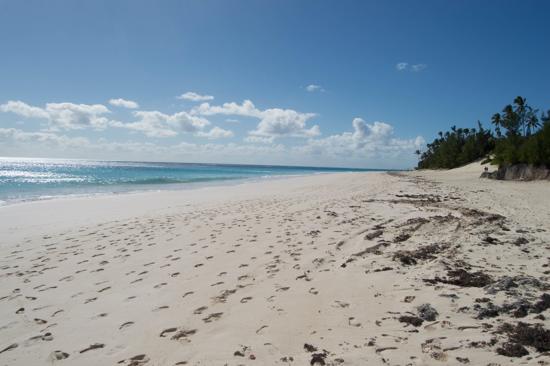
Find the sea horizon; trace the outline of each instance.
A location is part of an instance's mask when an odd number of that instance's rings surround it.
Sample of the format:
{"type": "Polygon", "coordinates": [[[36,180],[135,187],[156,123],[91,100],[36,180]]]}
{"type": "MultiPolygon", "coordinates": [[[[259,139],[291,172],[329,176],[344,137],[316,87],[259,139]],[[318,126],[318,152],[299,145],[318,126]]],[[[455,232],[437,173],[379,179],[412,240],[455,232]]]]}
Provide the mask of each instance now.
{"type": "Polygon", "coordinates": [[[79,197],[151,191],[189,189],[217,185],[232,185],[250,181],[316,174],[356,172],[396,171],[396,169],[326,167],[288,165],[275,165],[215,163],[108,160],[73,158],[69,159],[55,158],[0,157],[0,206],[23,202],[68,197],[79,197]]]}

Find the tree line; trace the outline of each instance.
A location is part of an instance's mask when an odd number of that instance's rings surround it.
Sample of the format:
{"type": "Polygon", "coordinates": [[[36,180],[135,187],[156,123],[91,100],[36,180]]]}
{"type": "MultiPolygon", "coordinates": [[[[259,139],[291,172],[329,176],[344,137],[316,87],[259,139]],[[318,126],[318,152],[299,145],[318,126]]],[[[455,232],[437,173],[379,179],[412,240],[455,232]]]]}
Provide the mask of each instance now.
{"type": "Polygon", "coordinates": [[[506,166],[523,163],[538,166],[545,166],[550,167],[550,110],[544,114],[529,105],[524,97],[519,96],[514,99],[513,103],[505,106],[501,113],[496,113],[492,116],[491,121],[494,127],[494,132],[489,129],[485,129],[478,120],[478,128],[459,128],[452,126],[450,131],[438,133],[438,137],[433,142],[428,143],[425,151],[415,151],[419,157],[418,169],[449,169],[461,166],[482,158],[490,159],[500,166],[506,166]]]}

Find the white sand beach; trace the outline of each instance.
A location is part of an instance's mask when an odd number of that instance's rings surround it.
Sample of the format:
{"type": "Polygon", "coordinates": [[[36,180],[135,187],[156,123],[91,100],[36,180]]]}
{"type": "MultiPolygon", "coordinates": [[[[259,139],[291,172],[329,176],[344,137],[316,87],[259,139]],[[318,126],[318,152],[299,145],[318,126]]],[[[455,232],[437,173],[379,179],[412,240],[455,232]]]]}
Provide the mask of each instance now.
{"type": "Polygon", "coordinates": [[[482,167],[476,165],[443,172],[325,174],[219,187],[30,202],[0,207],[0,365],[440,365],[549,365],[550,356],[532,346],[525,346],[529,354],[518,359],[496,353],[514,336],[501,325],[522,322],[550,327],[542,295],[548,291],[550,232],[550,185],[546,182],[503,182],[478,179],[482,167]]]}

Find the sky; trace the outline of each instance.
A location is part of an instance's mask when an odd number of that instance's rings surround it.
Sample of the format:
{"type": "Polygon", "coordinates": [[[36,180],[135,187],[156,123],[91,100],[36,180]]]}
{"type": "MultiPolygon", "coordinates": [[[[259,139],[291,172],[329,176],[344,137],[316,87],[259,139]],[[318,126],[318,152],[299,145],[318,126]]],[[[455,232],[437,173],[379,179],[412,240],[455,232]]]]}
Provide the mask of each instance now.
{"type": "Polygon", "coordinates": [[[550,109],[550,52],[549,1],[464,0],[410,1],[232,0],[144,1],[0,0],[0,156],[294,165],[381,168],[410,168],[417,163],[415,152],[452,125],[471,128],[479,120],[489,128],[491,115],[520,95],[540,109],[550,109]]]}

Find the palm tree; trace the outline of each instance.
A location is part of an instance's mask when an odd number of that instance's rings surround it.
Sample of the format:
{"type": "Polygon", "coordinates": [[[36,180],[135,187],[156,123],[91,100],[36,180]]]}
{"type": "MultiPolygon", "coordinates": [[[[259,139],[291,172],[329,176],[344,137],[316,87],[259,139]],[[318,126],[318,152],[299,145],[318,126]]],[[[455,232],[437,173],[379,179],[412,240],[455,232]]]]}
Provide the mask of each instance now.
{"type": "Polygon", "coordinates": [[[502,119],[500,114],[499,113],[495,113],[492,117],[491,120],[492,124],[496,125],[495,126],[495,130],[497,134],[498,137],[501,137],[501,132],[500,127],[502,123],[502,119]]]}
{"type": "Polygon", "coordinates": [[[518,110],[521,110],[525,108],[526,104],[526,99],[520,96],[517,96],[514,100],[513,104],[514,103],[517,106],[518,110]]]}
{"type": "Polygon", "coordinates": [[[520,126],[519,121],[519,116],[510,104],[505,106],[503,110],[503,115],[500,125],[507,129],[509,134],[517,135],[519,131],[520,126]]]}
{"type": "Polygon", "coordinates": [[[530,135],[532,131],[539,127],[540,127],[540,123],[535,113],[532,113],[529,117],[526,123],[527,131],[527,135],[530,135]]]}

